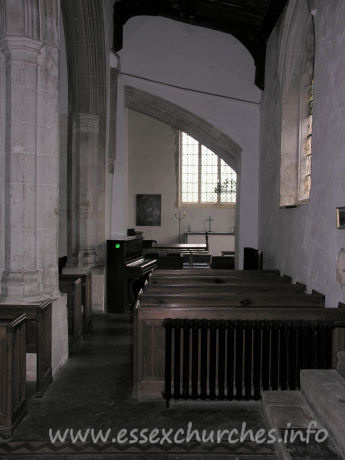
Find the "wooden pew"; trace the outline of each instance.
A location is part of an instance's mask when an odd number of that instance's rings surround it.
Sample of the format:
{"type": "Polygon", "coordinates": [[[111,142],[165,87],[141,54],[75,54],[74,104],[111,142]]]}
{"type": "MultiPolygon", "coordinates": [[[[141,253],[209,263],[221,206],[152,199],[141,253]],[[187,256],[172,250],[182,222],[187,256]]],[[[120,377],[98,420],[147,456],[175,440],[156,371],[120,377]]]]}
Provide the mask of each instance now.
{"type": "Polygon", "coordinates": [[[165,278],[180,277],[184,278],[192,276],[192,277],[199,276],[207,277],[211,276],[212,277],[216,276],[217,277],[221,276],[236,277],[240,276],[249,278],[254,277],[279,277],[279,270],[253,270],[249,271],[239,270],[221,269],[217,270],[213,269],[200,269],[166,270],[162,270],[156,269],[151,274],[152,278],[159,278],[163,277],[165,278]]]}
{"type": "Polygon", "coordinates": [[[25,314],[15,314],[13,319],[3,318],[0,311],[0,437],[7,437],[11,435],[16,426],[26,414],[26,407],[27,403],[26,396],[26,369],[25,334],[26,326],[25,322],[26,318],[25,314]]]}
{"type": "Polygon", "coordinates": [[[186,293],[184,292],[172,294],[159,293],[144,293],[139,296],[141,306],[164,306],[170,308],[185,308],[191,306],[196,306],[213,308],[221,306],[228,307],[269,307],[273,308],[278,307],[324,307],[324,296],[320,294],[297,294],[299,293],[262,292],[239,293],[229,292],[225,293],[213,291],[211,292],[202,292],[186,293]]]}
{"type": "Polygon", "coordinates": [[[148,279],[149,284],[198,284],[202,283],[209,284],[238,283],[242,284],[247,283],[261,283],[265,282],[270,283],[291,283],[291,278],[286,276],[281,277],[277,272],[249,271],[221,270],[212,270],[204,269],[205,274],[200,270],[194,269],[196,270],[166,270],[171,273],[164,276],[161,270],[155,270],[148,279]],[[188,272],[185,275],[184,272],[188,272]]]}
{"type": "Polygon", "coordinates": [[[82,316],[82,302],[81,285],[82,285],[80,277],[76,279],[70,278],[66,275],[59,275],[59,290],[67,294],[68,321],[69,349],[70,353],[74,353],[78,350],[82,337],[82,329],[83,325],[82,316]]]}
{"type": "Polygon", "coordinates": [[[332,309],[309,307],[282,307],[278,308],[270,307],[232,307],[225,304],[221,305],[209,302],[209,306],[201,305],[196,302],[192,305],[170,304],[165,305],[149,303],[145,303],[142,296],[137,303],[134,316],[133,365],[133,397],[140,399],[161,399],[164,391],[165,367],[165,354],[166,338],[162,320],[168,318],[190,320],[188,319],[219,320],[262,321],[266,320],[275,321],[279,323],[286,322],[293,324],[303,321],[309,322],[318,321],[322,325],[331,322],[333,328],[331,337],[332,345],[332,367],[336,366],[336,353],[345,348],[345,311],[341,309],[332,309]]]}
{"type": "Polygon", "coordinates": [[[42,397],[47,387],[52,381],[52,360],[51,356],[52,342],[52,302],[50,298],[44,301],[35,303],[16,303],[0,304],[0,316],[10,319],[17,315],[24,313],[27,319],[26,323],[26,353],[37,353],[36,397],[42,397]]]}
{"type": "Polygon", "coordinates": [[[142,291],[146,294],[177,294],[206,293],[206,294],[215,292],[221,294],[233,293],[245,295],[248,293],[282,293],[286,294],[293,293],[305,294],[305,286],[300,284],[280,283],[264,283],[250,284],[228,283],[226,282],[222,284],[208,283],[202,282],[173,284],[145,284],[142,291]]]}
{"type": "Polygon", "coordinates": [[[212,261],[211,268],[214,269],[220,270],[221,269],[232,269],[232,271],[235,267],[235,255],[230,255],[232,256],[214,256],[212,257],[212,261]]]}
{"type": "Polygon", "coordinates": [[[159,278],[151,278],[151,280],[148,280],[148,284],[153,285],[176,285],[181,286],[189,284],[190,285],[216,285],[218,286],[226,284],[229,285],[259,285],[266,284],[280,286],[287,285],[291,285],[291,282],[289,278],[277,278],[267,279],[253,278],[238,277],[234,278],[224,277],[188,277],[184,279],[174,277],[169,279],[159,278]]]}
{"type": "Polygon", "coordinates": [[[92,330],[92,284],[91,271],[83,274],[66,274],[60,275],[59,279],[64,281],[81,279],[81,293],[82,297],[81,299],[82,305],[83,327],[82,333],[85,335],[89,334],[92,330]]]}

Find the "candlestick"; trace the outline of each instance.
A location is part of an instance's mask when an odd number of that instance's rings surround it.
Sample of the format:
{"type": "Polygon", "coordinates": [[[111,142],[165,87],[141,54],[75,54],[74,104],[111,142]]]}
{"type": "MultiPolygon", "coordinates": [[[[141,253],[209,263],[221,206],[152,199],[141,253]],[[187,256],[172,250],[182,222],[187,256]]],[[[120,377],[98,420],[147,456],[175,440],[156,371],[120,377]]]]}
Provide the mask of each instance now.
{"type": "Polygon", "coordinates": [[[185,218],[186,214],[186,212],[179,209],[178,214],[175,213],[175,218],[177,218],[179,223],[179,243],[181,243],[181,230],[180,232],[181,224],[181,220],[183,220],[185,218]]]}

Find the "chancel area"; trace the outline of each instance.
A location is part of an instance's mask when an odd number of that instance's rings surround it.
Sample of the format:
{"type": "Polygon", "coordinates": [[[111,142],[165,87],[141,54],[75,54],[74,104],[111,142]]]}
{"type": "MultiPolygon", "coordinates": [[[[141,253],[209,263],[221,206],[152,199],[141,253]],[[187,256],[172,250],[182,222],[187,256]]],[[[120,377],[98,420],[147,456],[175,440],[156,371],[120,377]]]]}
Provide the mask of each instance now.
{"type": "Polygon", "coordinates": [[[2,0],[0,8],[0,458],[102,458],[121,456],[155,458],[263,458],[345,458],[345,289],[344,87],[345,5],[341,0],[167,0],[2,0]],[[56,444],[49,437],[48,429],[155,429],[178,429],[190,419],[200,430],[225,429],[247,422],[249,428],[282,431],[288,427],[308,433],[311,421],[328,436],[326,442],[279,441],[261,444],[250,438],[237,445],[225,437],[220,445],[182,442],[161,446],[154,443],[93,443],[89,440],[76,444],[69,438],[56,444]]]}

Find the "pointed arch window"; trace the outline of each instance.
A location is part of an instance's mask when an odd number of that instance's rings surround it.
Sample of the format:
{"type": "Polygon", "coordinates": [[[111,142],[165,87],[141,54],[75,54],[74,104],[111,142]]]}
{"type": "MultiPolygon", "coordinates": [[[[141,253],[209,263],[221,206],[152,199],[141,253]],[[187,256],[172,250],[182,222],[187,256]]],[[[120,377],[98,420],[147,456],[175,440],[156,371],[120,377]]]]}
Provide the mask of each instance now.
{"type": "Polygon", "coordinates": [[[230,206],[234,206],[236,202],[236,186],[237,176],[235,171],[223,160],[208,148],[186,133],[180,131],[180,164],[179,199],[180,205],[230,206]]]}
{"type": "Polygon", "coordinates": [[[311,190],[312,162],[312,140],[313,118],[314,86],[313,78],[314,74],[314,53],[315,37],[313,17],[309,10],[307,0],[293,0],[289,4],[285,19],[284,30],[281,47],[279,68],[282,100],[280,173],[280,207],[291,207],[308,202],[311,190]]]}
{"type": "Polygon", "coordinates": [[[307,99],[308,99],[306,105],[307,111],[305,120],[302,120],[302,125],[301,129],[302,133],[301,146],[303,150],[301,152],[300,179],[300,187],[299,198],[300,200],[309,198],[311,187],[312,156],[312,132],[313,110],[314,87],[313,80],[308,86],[307,99]]]}

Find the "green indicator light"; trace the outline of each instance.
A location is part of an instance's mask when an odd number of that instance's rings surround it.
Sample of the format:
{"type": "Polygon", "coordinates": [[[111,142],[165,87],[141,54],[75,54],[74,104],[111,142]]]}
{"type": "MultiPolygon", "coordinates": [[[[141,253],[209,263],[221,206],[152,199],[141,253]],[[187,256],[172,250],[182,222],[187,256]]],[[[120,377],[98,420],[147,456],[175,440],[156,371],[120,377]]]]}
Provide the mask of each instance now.
{"type": "Polygon", "coordinates": [[[115,246],[116,248],[120,248],[120,244],[118,242],[115,246]]]}

